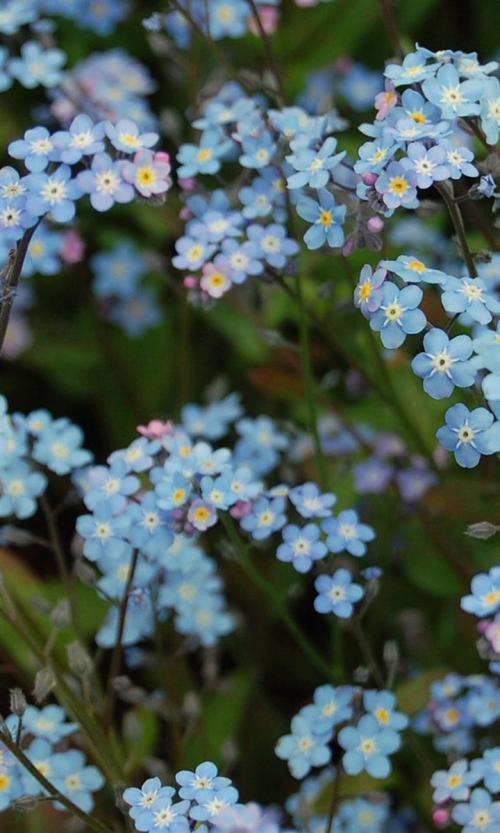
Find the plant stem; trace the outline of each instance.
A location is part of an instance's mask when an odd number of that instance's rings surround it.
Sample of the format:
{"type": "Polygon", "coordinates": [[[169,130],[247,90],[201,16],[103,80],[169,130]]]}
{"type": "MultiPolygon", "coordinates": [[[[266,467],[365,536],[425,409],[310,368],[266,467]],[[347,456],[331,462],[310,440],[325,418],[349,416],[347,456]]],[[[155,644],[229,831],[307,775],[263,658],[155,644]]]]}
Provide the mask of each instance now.
{"type": "Polygon", "coordinates": [[[275,613],[286,627],[297,644],[313,665],[321,674],[326,676],[333,681],[339,682],[342,678],[342,674],[336,672],[321,656],[289,612],[284,602],[276,596],[273,586],[255,567],[248,553],[248,545],[241,541],[232,518],[225,512],[221,517],[224,526],[238,556],[240,564],[256,586],[267,596],[275,613]]]}
{"type": "Polygon", "coordinates": [[[395,54],[398,58],[402,58],[404,54],[404,51],[397,23],[391,3],[391,0],[378,0],[381,16],[390,42],[395,54]]]}
{"type": "Polygon", "coordinates": [[[71,813],[82,821],[88,828],[96,833],[111,833],[110,829],[103,824],[97,819],[93,818],[81,809],[68,798],[61,793],[52,783],[48,781],[25,754],[20,747],[12,738],[7,730],[1,730],[0,737],[2,742],[17,759],[22,766],[28,771],[52,798],[60,803],[71,813]]]}
{"type": "Polygon", "coordinates": [[[477,278],[477,271],[468,244],[462,217],[459,205],[454,201],[453,196],[448,193],[446,186],[436,183],[436,187],[442,198],[446,206],[456,233],[460,246],[462,256],[466,265],[469,276],[472,278],[477,278]]]}
{"type": "Polygon", "coordinates": [[[333,784],[333,788],[332,797],[329,809],[327,821],[325,829],[325,833],[331,833],[335,815],[335,811],[340,797],[340,784],[343,771],[341,761],[336,766],[333,784]]]}
{"type": "Polygon", "coordinates": [[[65,557],[59,532],[52,509],[46,496],[42,495],[39,502],[45,517],[51,548],[55,556],[57,563],[59,572],[67,594],[70,607],[72,623],[79,640],[83,643],[79,623],[79,617],[78,610],[75,598],[73,580],[66,564],[65,557]]]}
{"type": "Polygon", "coordinates": [[[0,353],[1,353],[6,334],[10,316],[14,301],[15,293],[21,274],[22,269],[30,242],[41,221],[39,219],[34,226],[26,231],[24,235],[19,242],[15,254],[11,253],[10,259],[6,269],[1,278],[0,292],[3,294],[3,299],[0,295],[0,353]]]}
{"type": "Polygon", "coordinates": [[[113,651],[111,659],[106,697],[107,703],[105,714],[104,724],[111,726],[113,718],[114,707],[116,699],[116,693],[113,682],[118,675],[120,671],[123,648],[123,637],[124,633],[130,593],[134,579],[139,557],[139,550],[135,549],[133,555],[123,597],[120,606],[118,629],[117,638],[113,651]]]}
{"type": "Polygon", "coordinates": [[[274,76],[278,93],[276,97],[279,105],[284,106],[286,102],[286,95],[279,65],[275,56],[271,40],[263,25],[255,0],[246,0],[249,6],[256,23],[264,48],[269,68],[274,76]]]}

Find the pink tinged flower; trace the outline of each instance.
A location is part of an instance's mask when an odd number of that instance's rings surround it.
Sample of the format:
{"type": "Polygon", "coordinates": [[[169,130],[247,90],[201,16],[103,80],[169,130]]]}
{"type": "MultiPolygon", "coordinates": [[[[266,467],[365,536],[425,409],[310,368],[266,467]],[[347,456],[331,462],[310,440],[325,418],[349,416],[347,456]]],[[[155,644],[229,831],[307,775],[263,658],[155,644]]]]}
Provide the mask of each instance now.
{"type": "Polygon", "coordinates": [[[228,270],[223,268],[222,264],[206,263],[203,267],[203,275],[200,282],[201,289],[213,298],[220,298],[231,288],[232,282],[228,274],[228,270]]]}
{"type": "Polygon", "coordinates": [[[382,120],[386,118],[389,113],[398,102],[398,96],[395,90],[394,84],[390,81],[386,81],[385,90],[377,94],[374,101],[374,106],[377,111],[376,120],[382,120]]]}
{"type": "Polygon", "coordinates": [[[244,517],[252,511],[253,505],[251,501],[238,501],[229,509],[231,516],[238,520],[244,517]]]}
{"type": "MultiPolygon", "coordinates": [[[[264,6],[258,9],[258,14],[262,27],[266,34],[272,34],[276,31],[279,21],[279,11],[276,7],[270,6],[264,6]]],[[[249,30],[255,35],[260,36],[261,32],[256,19],[252,17],[249,23],[249,30]]]]}
{"type": "Polygon", "coordinates": [[[500,653],[500,620],[495,620],[488,623],[485,629],[484,633],[486,637],[491,644],[493,649],[496,653],[500,653]]]}
{"type": "Polygon", "coordinates": [[[187,191],[191,191],[195,190],[196,186],[196,180],[193,178],[181,178],[178,180],[178,184],[182,190],[187,191]]]}
{"type": "Polygon", "coordinates": [[[195,499],[189,508],[187,518],[188,522],[192,525],[193,528],[199,531],[204,531],[217,523],[217,513],[214,507],[210,504],[200,499],[195,499]]]}
{"type": "Polygon", "coordinates": [[[368,186],[372,186],[377,180],[377,174],[373,173],[364,173],[361,178],[364,184],[368,186]]]}
{"type": "Polygon", "coordinates": [[[157,419],[153,419],[146,425],[139,425],[136,430],[142,435],[150,439],[160,439],[167,435],[172,434],[174,429],[174,425],[170,420],[166,421],[162,421],[157,419]]]}
{"type": "Polygon", "coordinates": [[[61,252],[61,259],[67,264],[75,264],[83,261],[85,254],[85,242],[78,232],[73,229],[68,231],[64,234],[63,245],[61,252]]]}

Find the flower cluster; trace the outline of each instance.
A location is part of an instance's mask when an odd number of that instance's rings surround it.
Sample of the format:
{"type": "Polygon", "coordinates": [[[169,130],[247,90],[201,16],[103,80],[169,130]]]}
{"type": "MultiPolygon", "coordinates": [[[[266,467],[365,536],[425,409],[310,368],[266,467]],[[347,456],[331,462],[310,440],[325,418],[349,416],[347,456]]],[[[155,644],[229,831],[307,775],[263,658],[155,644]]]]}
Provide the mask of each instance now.
{"type": "Polygon", "coordinates": [[[181,770],[174,776],[179,787],[164,786],[158,777],[147,779],[140,788],[130,787],[123,792],[123,800],[130,806],[129,813],[136,830],[146,832],[168,829],[176,833],[187,833],[192,829],[191,825],[203,822],[205,829],[224,829],[224,815],[230,807],[236,814],[244,809],[244,805],[237,804],[239,794],[229,778],[219,775],[214,763],[208,761],[198,765],[194,771],[181,770]]]}
{"type": "MultiPolygon", "coordinates": [[[[93,794],[104,786],[104,777],[97,767],[88,764],[85,755],[78,749],[68,749],[66,740],[78,730],[78,724],[67,722],[67,715],[62,707],[52,704],[41,708],[27,705],[19,716],[11,714],[6,718],[3,728],[13,739],[18,738],[24,747],[24,753],[33,766],[65,797],[85,812],[90,812],[94,806],[93,794]]],[[[49,795],[35,778],[16,758],[0,739],[0,810],[4,810],[20,799],[42,797],[49,800],[49,795]]],[[[66,809],[57,801],[52,801],[53,807],[59,810],[66,809]]]]}
{"type": "Polygon", "coordinates": [[[0,169],[0,237],[9,246],[23,238],[27,231],[35,228],[44,217],[59,223],[66,223],[72,220],[76,212],[75,203],[85,194],[89,194],[91,205],[98,211],[107,211],[116,203],[129,203],[138,195],[146,198],[165,194],[171,184],[168,155],[150,150],[159,138],[156,133],[141,133],[136,123],[126,119],[116,122],[93,122],[87,115],[78,115],[67,129],[50,134],[45,127],[36,127],[27,131],[22,139],[11,142],[8,149],[11,158],[23,161],[29,174],[22,176],[11,165],[0,169]],[[81,170],[83,162],[88,166],[81,170]]]}
{"type": "Polygon", "coordinates": [[[131,243],[123,241],[114,245],[112,249],[100,252],[91,258],[90,264],[94,277],[92,289],[108,319],[121,328],[131,337],[137,337],[160,323],[162,319],[157,294],[152,287],[144,286],[144,278],[150,270],[147,256],[131,243]]]}
{"type": "Polygon", "coordinates": [[[0,517],[14,517],[23,520],[35,514],[37,507],[37,500],[45,492],[48,482],[47,476],[40,467],[58,475],[66,475],[90,462],[93,456],[82,447],[83,435],[81,429],[66,418],[54,419],[48,411],[37,410],[26,416],[16,413],[11,416],[7,415],[7,404],[4,398],[0,398],[0,517]]]}
{"type": "Polygon", "coordinates": [[[399,749],[401,741],[399,733],[408,726],[408,718],[396,710],[396,697],[390,691],[362,690],[356,687],[323,685],[315,690],[313,703],[303,707],[291,721],[291,733],[279,739],[275,751],[278,757],[287,761],[291,774],[298,779],[304,778],[313,767],[325,766],[332,761],[331,745],[334,736],[343,751],[341,762],[346,774],[357,775],[364,770],[374,778],[386,778],[391,770],[389,756],[399,749]]]}
{"type": "Polygon", "coordinates": [[[462,758],[455,761],[448,770],[440,770],[434,773],[431,780],[434,790],[433,799],[436,805],[433,815],[434,822],[443,828],[451,819],[461,826],[464,833],[479,830],[493,832],[500,823],[500,801],[494,799],[500,792],[500,747],[485,749],[482,757],[470,761],[462,758]],[[483,786],[476,786],[482,782],[483,786]]]}

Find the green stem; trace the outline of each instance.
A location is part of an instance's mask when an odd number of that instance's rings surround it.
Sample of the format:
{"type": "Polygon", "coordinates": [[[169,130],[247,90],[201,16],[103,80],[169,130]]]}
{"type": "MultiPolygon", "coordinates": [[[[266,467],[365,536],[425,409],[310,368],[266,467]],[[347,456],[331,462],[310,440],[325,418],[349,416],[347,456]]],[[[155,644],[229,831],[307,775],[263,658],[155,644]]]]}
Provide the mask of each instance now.
{"type": "Polygon", "coordinates": [[[468,244],[461,212],[458,204],[454,201],[453,196],[448,193],[446,186],[437,184],[437,188],[446,206],[455,230],[459,242],[462,255],[470,277],[477,278],[477,271],[468,244]]]}
{"type": "Polygon", "coordinates": [[[84,644],[79,623],[79,616],[74,591],[74,586],[72,577],[66,565],[65,557],[59,532],[52,509],[46,496],[42,495],[39,500],[46,522],[51,548],[55,556],[59,573],[65,588],[69,603],[73,628],[80,641],[84,644]]]}
{"type": "Polygon", "coordinates": [[[239,563],[253,582],[268,598],[275,613],[286,627],[296,643],[318,671],[333,681],[339,682],[341,675],[334,671],[330,665],[324,660],[293,618],[282,600],[276,596],[273,585],[256,569],[248,552],[248,547],[240,538],[233,520],[228,514],[224,513],[221,517],[224,526],[238,556],[239,563]]]}
{"type": "Polygon", "coordinates": [[[278,92],[277,99],[279,105],[282,107],[286,104],[286,95],[280,69],[274,53],[271,40],[262,23],[255,0],[247,0],[258,29],[263,45],[269,68],[275,79],[278,92]]]}
{"type": "Polygon", "coordinates": [[[105,711],[105,725],[112,726],[113,715],[116,698],[116,691],[114,687],[114,680],[119,674],[123,649],[123,638],[130,594],[135,575],[139,557],[139,550],[135,549],[133,555],[123,597],[120,606],[117,639],[112,654],[108,679],[107,696],[107,705],[105,711]]]}
{"type": "Polygon", "coordinates": [[[36,780],[52,798],[64,806],[68,811],[81,820],[85,824],[87,828],[97,833],[111,833],[110,829],[103,824],[97,819],[93,818],[82,810],[68,798],[65,796],[50,782],[41,773],[12,738],[8,731],[0,731],[0,737],[2,741],[19,762],[36,780]]]}

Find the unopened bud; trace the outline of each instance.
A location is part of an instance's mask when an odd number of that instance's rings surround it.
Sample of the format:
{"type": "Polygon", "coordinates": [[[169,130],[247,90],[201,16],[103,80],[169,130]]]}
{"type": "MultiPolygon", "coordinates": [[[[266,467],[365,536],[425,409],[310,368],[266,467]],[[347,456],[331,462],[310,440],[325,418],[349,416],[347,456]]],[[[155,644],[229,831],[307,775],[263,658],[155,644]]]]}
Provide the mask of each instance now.
{"type": "Polygon", "coordinates": [[[383,218],[376,216],[370,218],[367,222],[367,226],[370,231],[374,233],[378,233],[382,231],[384,227],[384,223],[383,218]]]}
{"type": "Polygon", "coordinates": [[[36,796],[24,796],[17,799],[11,805],[13,810],[19,812],[25,813],[34,811],[37,807],[40,799],[36,796]]]}
{"type": "Polygon", "coordinates": [[[45,667],[38,671],[35,678],[35,683],[33,691],[33,694],[37,703],[41,703],[55,687],[56,683],[56,679],[54,673],[50,667],[45,667]]]}
{"type": "Polygon", "coordinates": [[[451,816],[449,810],[442,808],[438,808],[434,810],[432,815],[433,821],[436,826],[440,828],[446,827],[450,821],[451,816]]]}
{"type": "Polygon", "coordinates": [[[471,537],[484,540],[488,539],[494,535],[500,530],[500,526],[495,525],[487,521],[483,521],[472,524],[467,527],[466,534],[471,537]]]}
{"type": "Polygon", "coordinates": [[[80,642],[74,641],[67,647],[68,659],[68,663],[71,670],[74,671],[77,676],[82,677],[88,676],[92,670],[92,660],[85,649],[80,642]]]}
{"type": "Polygon", "coordinates": [[[74,569],[75,574],[79,579],[83,583],[91,586],[95,585],[96,581],[96,572],[87,562],[80,558],[75,560],[74,569]]]}
{"type": "Polygon", "coordinates": [[[52,610],[50,616],[53,625],[57,628],[61,628],[70,624],[71,620],[71,611],[68,599],[64,598],[64,599],[59,600],[52,610]]]}
{"type": "Polygon", "coordinates": [[[378,177],[375,173],[364,173],[361,178],[364,184],[371,186],[376,182],[378,177]]]}
{"type": "Polygon", "coordinates": [[[10,711],[18,717],[22,718],[27,707],[27,703],[26,698],[22,690],[18,687],[10,690],[10,711]]]}

